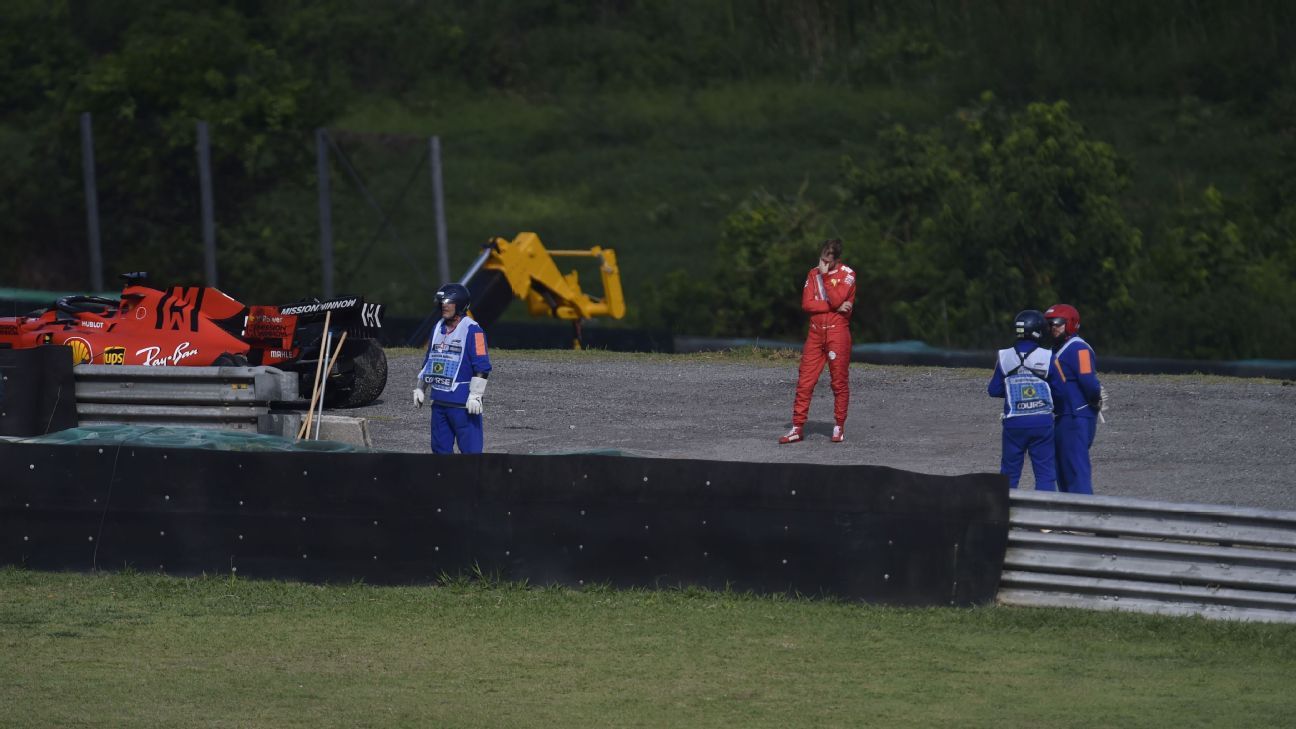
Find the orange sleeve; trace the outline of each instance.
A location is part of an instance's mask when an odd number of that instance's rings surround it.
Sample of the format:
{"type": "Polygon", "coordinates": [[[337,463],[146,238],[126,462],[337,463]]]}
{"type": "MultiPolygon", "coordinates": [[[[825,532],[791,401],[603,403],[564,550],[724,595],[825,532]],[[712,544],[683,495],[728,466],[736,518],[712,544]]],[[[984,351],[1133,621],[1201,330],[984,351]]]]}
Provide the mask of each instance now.
{"type": "Polygon", "coordinates": [[[1093,373],[1093,367],[1090,352],[1088,349],[1080,349],[1078,353],[1078,368],[1081,375],[1093,373]]]}
{"type": "Polygon", "coordinates": [[[485,356],[487,351],[485,336],[483,332],[477,332],[474,336],[475,355],[480,356],[485,356]]]}

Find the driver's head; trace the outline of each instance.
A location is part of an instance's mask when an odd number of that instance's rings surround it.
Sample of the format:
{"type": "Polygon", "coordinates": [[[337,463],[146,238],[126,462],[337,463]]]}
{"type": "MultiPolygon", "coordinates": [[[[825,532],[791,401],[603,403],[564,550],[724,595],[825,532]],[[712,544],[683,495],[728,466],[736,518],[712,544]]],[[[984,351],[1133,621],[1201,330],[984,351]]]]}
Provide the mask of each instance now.
{"type": "Polygon", "coordinates": [[[842,254],[842,241],[839,239],[829,239],[824,241],[820,248],[819,254],[821,262],[830,267],[834,266],[840,261],[842,254]]]}

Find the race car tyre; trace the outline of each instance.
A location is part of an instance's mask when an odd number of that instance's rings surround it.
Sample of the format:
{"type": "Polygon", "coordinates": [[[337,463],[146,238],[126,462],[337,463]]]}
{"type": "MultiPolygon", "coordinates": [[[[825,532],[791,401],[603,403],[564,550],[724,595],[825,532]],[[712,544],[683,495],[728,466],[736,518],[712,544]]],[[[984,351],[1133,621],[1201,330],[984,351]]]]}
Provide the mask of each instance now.
{"type": "Polygon", "coordinates": [[[331,408],[351,408],[360,407],[370,404],[380,396],[385,388],[388,374],[388,365],[385,352],[376,340],[369,339],[356,340],[356,348],[349,362],[339,364],[338,371],[350,370],[351,378],[339,377],[340,382],[350,378],[350,385],[339,384],[336,388],[331,379],[325,393],[325,406],[331,408]]]}
{"type": "Polygon", "coordinates": [[[213,366],[222,367],[247,367],[250,363],[245,355],[239,354],[223,353],[213,361],[213,366]]]}

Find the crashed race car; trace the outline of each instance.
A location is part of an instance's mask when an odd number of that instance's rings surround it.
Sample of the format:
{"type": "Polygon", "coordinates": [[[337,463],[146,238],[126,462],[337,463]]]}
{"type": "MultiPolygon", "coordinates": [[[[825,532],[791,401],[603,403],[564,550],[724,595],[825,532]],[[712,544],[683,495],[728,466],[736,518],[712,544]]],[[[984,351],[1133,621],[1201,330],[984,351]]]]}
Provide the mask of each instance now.
{"type": "Polygon", "coordinates": [[[361,296],[343,296],[322,301],[315,299],[284,305],[245,305],[215,288],[176,286],[163,290],[145,286],[146,273],[123,274],[125,283],[120,300],[94,296],[64,296],[47,308],[16,317],[0,317],[0,348],[29,348],[44,345],[65,345],[71,348],[74,364],[168,366],[270,366],[299,373],[301,393],[311,393],[324,341],[326,316],[334,349],[344,331],[347,335],[325,388],[326,407],[358,407],[371,403],[383,392],[387,377],[387,358],[376,337],[381,326],[382,305],[365,302],[361,296]]]}

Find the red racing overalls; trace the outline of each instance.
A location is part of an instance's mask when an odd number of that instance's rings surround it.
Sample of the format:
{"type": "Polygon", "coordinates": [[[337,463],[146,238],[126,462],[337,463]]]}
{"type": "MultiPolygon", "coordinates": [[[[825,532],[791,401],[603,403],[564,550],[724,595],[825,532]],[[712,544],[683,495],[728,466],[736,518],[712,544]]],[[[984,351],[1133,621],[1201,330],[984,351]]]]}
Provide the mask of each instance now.
{"type": "Polygon", "coordinates": [[[802,309],[810,315],[809,331],[803,348],[793,409],[792,425],[799,428],[806,422],[813,392],[825,364],[829,366],[834,402],[834,416],[838,425],[845,425],[849,403],[849,365],[852,342],[849,325],[850,313],[836,311],[842,304],[849,301],[853,307],[856,291],[856,276],[854,270],[839,262],[835,267],[822,276],[817,267],[809,270],[803,290],[802,309]]]}

